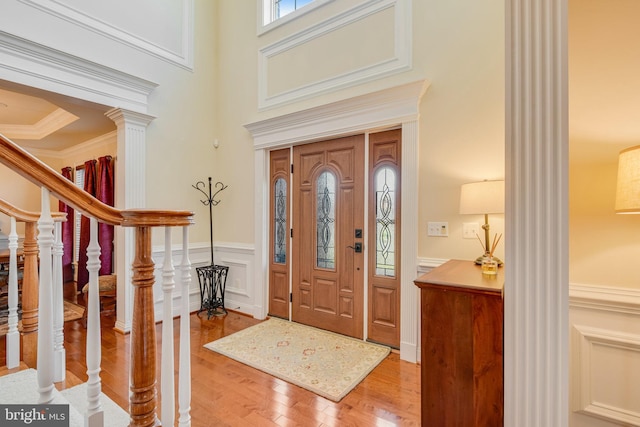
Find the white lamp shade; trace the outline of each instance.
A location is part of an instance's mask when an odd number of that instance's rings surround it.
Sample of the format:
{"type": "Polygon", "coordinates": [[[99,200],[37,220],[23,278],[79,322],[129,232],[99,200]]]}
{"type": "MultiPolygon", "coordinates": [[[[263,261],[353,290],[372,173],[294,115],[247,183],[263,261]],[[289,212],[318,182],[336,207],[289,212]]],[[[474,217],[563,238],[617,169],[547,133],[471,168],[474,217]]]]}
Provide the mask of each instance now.
{"type": "Polygon", "coordinates": [[[497,181],[486,181],[463,184],[461,188],[460,205],[460,214],[492,214],[504,212],[504,180],[497,181]]]}
{"type": "Polygon", "coordinates": [[[616,194],[615,211],[618,213],[640,213],[640,146],[634,146],[621,151],[619,155],[617,185],[616,194]]]}

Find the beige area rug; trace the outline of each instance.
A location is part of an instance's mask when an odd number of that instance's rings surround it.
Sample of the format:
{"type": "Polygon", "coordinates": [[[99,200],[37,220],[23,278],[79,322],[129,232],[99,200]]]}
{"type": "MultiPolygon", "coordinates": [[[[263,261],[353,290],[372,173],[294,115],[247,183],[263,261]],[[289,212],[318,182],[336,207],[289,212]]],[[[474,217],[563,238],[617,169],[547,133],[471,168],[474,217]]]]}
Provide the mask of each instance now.
{"type": "MultiPolygon", "coordinates": [[[[75,320],[82,318],[84,311],[84,307],[68,301],[64,301],[64,322],[68,321],[75,320]]],[[[8,326],[7,322],[8,320],[6,316],[2,316],[0,319],[0,336],[4,336],[8,331],[8,326]]],[[[20,320],[18,323],[18,328],[21,332],[22,328],[22,323],[20,320]]]]}
{"type": "Polygon", "coordinates": [[[339,401],[345,396],[373,370],[390,353],[390,348],[370,343],[280,319],[273,318],[207,344],[203,347],[224,355],[334,401],[339,401]]]}

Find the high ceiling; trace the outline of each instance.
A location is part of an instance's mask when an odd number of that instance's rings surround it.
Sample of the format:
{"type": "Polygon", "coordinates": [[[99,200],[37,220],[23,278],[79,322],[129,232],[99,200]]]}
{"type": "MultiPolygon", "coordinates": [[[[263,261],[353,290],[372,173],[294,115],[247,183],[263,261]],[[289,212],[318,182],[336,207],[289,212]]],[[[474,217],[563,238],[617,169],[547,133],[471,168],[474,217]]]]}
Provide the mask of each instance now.
{"type": "MultiPolygon", "coordinates": [[[[637,115],[640,110],[640,31],[640,0],[569,0],[569,127],[571,160],[586,162],[616,160],[618,151],[629,146],[640,144],[640,122],[637,115]]],[[[108,107],[90,103],[0,80],[0,132],[25,148],[60,151],[115,130],[115,124],[104,115],[108,107]]]]}
{"type": "Polygon", "coordinates": [[[0,133],[23,147],[58,152],[108,133],[116,129],[115,123],[103,114],[110,109],[104,106],[83,101],[61,95],[35,89],[0,80],[0,133]]]}

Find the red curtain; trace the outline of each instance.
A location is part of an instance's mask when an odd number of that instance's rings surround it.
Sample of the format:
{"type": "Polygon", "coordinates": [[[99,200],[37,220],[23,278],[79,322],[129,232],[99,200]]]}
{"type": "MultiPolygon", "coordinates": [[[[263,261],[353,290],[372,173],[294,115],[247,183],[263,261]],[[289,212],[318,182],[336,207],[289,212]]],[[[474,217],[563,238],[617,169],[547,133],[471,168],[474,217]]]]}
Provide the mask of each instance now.
{"type": "MultiPolygon", "coordinates": [[[[66,222],[63,222],[61,228],[62,233],[63,253],[62,260],[63,284],[74,280],[73,273],[73,255],[74,233],[74,209],[59,200],[59,204],[58,208],[59,212],[67,213],[67,218],[66,222]]],[[[72,181],[72,168],[68,166],[62,169],[61,172],[62,176],[67,179],[72,181]]]]}
{"type": "MultiPolygon", "coordinates": [[[[110,206],[114,206],[114,173],[113,160],[111,156],[105,156],[98,159],[96,175],[96,198],[102,202],[110,206]]],[[[108,224],[98,223],[98,238],[101,251],[101,267],[99,273],[101,275],[107,275],[112,273],[113,259],[114,226],[108,224]]]]}
{"type": "MultiPolygon", "coordinates": [[[[77,289],[80,291],[85,284],[88,283],[87,258],[87,249],[90,239],[90,220],[86,215],[82,215],[81,219],[80,234],[80,241],[78,261],[78,268],[77,289]]],[[[96,160],[89,160],[84,163],[84,190],[94,197],[96,194],[96,160]]]]}

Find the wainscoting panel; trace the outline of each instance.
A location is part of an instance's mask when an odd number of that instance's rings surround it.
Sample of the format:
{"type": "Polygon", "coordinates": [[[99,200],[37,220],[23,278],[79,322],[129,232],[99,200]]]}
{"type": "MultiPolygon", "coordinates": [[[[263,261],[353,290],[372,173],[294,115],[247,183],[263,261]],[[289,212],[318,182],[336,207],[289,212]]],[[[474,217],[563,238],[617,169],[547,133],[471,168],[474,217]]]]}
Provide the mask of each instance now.
{"type": "MultiPolygon", "coordinates": [[[[255,299],[256,292],[250,279],[254,275],[253,266],[254,249],[250,246],[235,244],[216,244],[214,248],[214,261],[216,265],[223,265],[229,267],[226,284],[225,301],[225,307],[254,316],[256,304],[260,304],[255,299]]],[[[191,312],[197,311],[201,308],[200,299],[200,288],[196,268],[211,265],[211,252],[209,244],[201,243],[195,243],[190,245],[191,278],[189,306],[191,312]]],[[[154,302],[156,320],[161,319],[163,311],[162,273],[164,259],[164,248],[156,247],[153,252],[155,268],[154,302]]],[[[178,316],[180,312],[181,300],[181,291],[179,287],[182,280],[180,269],[180,263],[182,259],[182,253],[181,246],[173,245],[173,264],[176,270],[174,280],[176,284],[173,294],[173,316],[178,316]]]]}
{"type": "Polygon", "coordinates": [[[570,426],[583,427],[640,426],[640,333],[640,290],[588,285],[575,285],[570,285],[570,403],[570,426]]]}

